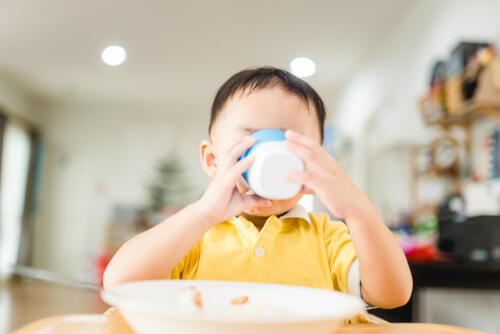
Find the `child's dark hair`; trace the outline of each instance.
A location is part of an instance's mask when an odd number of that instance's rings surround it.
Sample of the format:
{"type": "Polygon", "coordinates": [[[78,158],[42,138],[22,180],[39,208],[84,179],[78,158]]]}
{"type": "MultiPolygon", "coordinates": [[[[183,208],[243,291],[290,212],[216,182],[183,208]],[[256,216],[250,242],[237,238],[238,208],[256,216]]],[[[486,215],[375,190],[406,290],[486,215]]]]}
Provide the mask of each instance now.
{"type": "Polygon", "coordinates": [[[321,140],[323,140],[323,132],[326,113],[324,104],[318,93],[306,82],[287,71],[272,67],[262,67],[253,69],[247,69],[239,72],[230,77],[218,90],[214,99],[212,106],[209,127],[209,135],[213,126],[221,112],[226,102],[238,93],[247,93],[268,87],[279,86],[300,98],[309,107],[314,107],[317,117],[321,134],[321,140]]]}

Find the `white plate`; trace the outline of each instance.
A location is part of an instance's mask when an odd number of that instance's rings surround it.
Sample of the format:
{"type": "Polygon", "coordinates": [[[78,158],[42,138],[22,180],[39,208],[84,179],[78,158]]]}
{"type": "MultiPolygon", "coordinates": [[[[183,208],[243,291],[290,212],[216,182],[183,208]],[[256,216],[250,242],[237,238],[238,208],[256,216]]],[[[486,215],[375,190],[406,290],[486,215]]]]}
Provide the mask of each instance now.
{"type": "Polygon", "coordinates": [[[350,295],[333,291],[285,285],[220,281],[172,280],[146,281],[123,284],[102,292],[102,297],[108,304],[119,307],[125,319],[134,330],[140,334],[179,333],[193,334],[206,333],[222,334],[229,333],[256,333],[260,334],[297,333],[332,334],[343,323],[343,319],[355,315],[364,309],[364,304],[360,298],[350,295]],[[182,289],[191,286],[196,287],[201,293],[204,306],[199,310],[187,310],[182,308],[179,299],[182,289]],[[228,306],[231,300],[241,296],[248,296],[250,300],[246,310],[228,306]]]}

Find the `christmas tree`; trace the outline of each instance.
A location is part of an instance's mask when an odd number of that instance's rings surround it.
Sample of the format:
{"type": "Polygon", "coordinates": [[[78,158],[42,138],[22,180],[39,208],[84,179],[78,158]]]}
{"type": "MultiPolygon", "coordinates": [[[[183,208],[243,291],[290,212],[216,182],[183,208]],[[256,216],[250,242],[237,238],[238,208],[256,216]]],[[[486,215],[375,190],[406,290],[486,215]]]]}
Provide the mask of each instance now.
{"type": "Polygon", "coordinates": [[[156,176],[148,186],[149,198],[149,202],[146,209],[151,213],[159,212],[166,207],[179,207],[185,205],[189,188],[186,183],[183,167],[177,158],[174,154],[169,154],[167,157],[160,160],[156,168],[156,176]]]}

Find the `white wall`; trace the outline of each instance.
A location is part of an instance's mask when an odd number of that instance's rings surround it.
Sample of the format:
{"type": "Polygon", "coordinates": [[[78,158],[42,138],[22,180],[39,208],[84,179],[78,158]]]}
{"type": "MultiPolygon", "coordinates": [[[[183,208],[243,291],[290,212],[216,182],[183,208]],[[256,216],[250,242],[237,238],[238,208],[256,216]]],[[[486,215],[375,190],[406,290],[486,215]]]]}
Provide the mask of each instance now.
{"type": "MultiPolygon", "coordinates": [[[[379,198],[393,194],[397,199],[408,198],[409,194],[401,194],[401,188],[409,192],[408,183],[403,182],[401,176],[408,175],[408,165],[399,148],[407,144],[418,144],[432,139],[435,133],[423,125],[417,109],[417,100],[426,93],[431,69],[436,60],[447,57],[460,40],[500,41],[500,1],[443,1],[421,0],[414,2],[413,8],[396,23],[392,33],[380,39],[373,53],[367,56],[365,61],[340,95],[336,109],[337,113],[337,124],[345,134],[352,136],[355,142],[353,156],[358,158],[349,172],[357,183],[365,189],[369,188],[375,202],[384,202],[379,198]],[[380,157],[389,150],[395,152],[392,158],[396,160],[391,163],[387,159],[385,166],[380,164],[380,157]],[[373,173],[371,167],[391,169],[385,172],[373,173]],[[373,121],[376,125],[367,129],[367,125],[373,121]],[[382,190],[372,189],[377,184],[382,190]]],[[[475,297],[474,293],[457,290],[452,295],[429,292],[424,301],[426,305],[433,304],[432,319],[425,313],[422,320],[466,326],[487,330],[491,330],[494,323],[494,316],[500,313],[500,300],[492,298],[481,303],[481,296],[475,297]],[[474,312],[470,312],[470,305],[463,300],[474,300],[474,312]],[[460,317],[450,317],[450,305],[453,305],[453,314],[460,317]]]]}
{"type": "Polygon", "coordinates": [[[203,190],[208,180],[201,168],[199,160],[199,143],[207,134],[208,117],[188,111],[182,112],[170,110],[152,110],[146,107],[142,110],[112,107],[50,106],[44,110],[43,128],[44,140],[44,162],[39,216],[35,228],[34,261],[37,266],[70,275],[81,275],[89,266],[93,254],[102,249],[105,226],[110,219],[113,206],[117,204],[136,206],[143,204],[147,196],[145,187],[154,175],[157,161],[170,152],[177,153],[186,170],[190,185],[199,193],[203,190]]]}

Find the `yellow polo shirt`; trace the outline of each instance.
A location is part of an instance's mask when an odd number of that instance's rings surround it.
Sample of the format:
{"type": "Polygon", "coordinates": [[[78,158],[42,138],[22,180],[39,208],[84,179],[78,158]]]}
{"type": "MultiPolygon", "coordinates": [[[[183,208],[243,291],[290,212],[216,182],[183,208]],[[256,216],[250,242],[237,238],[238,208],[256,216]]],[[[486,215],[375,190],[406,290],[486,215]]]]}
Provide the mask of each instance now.
{"type": "Polygon", "coordinates": [[[249,221],[243,217],[232,218],[211,228],[188,253],[174,269],[171,275],[171,279],[224,280],[272,283],[304,286],[328,289],[359,294],[359,274],[357,268],[353,269],[353,264],[357,265],[355,249],[345,224],[337,221],[330,221],[328,215],[308,213],[302,206],[298,205],[280,218],[270,216],[260,231],[249,221]]]}

